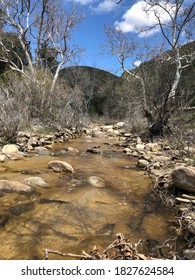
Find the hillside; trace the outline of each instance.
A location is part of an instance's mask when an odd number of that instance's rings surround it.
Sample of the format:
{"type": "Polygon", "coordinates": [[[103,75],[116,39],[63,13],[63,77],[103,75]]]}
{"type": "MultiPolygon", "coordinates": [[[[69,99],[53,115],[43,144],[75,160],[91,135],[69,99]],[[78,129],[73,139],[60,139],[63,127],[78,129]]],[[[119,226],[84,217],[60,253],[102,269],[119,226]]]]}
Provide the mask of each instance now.
{"type": "Polygon", "coordinates": [[[107,71],[96,68],[85,66],[75,66],[73,67],[69,67],[62,69],[60,75],[72,88],[79,87],[84,94],[84,101],[86,105],[86,108],[89,113],[95,113],[99,115],[104,115],[104,109],[107,99],[112,92],[116,90],[116,88],[122,83],[121,79],[117,76],[107,71]]]}

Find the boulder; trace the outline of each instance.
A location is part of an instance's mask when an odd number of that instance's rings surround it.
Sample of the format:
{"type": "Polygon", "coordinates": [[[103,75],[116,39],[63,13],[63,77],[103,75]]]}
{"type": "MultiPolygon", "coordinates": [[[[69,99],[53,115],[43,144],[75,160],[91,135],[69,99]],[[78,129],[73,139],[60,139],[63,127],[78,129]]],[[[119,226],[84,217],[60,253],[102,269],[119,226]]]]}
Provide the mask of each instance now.
{"type": "Polygon", "coordinates": [[[142,144],[142,141],[140,137],[139,138],[138,136],[136,140],[137,144],[142,144]]]}
{"type": "Polygon", "coordinates": [[[42,147],[35,147],[35,149],[34,149],[36,152],[37,153],[41,156],[44,155],[48,155],[49,153],[47,149],[48,148],[42,147]]]}
{"type": "Polygon", "coordinates": [[[123,151],[123,153],[130,154],[131,154],[132,150],[129,148],[124,148],[123,151]]]}
{"type": "Polygon", "coordinates": [[[118,122],[117,124],[116,122],[115,128],[120,128],[124,127],[125,123],[123,122],[118,122]]]}
{"type": "Polygon", "coordinates": [[[171,160],[171,158],[163,155],[154,155],[152,156],[153,160],[161,162],[167,162],[171,160]]]}
{"type": "Polygon", "coordinates": [[[18,146],[14,144],[9,144],[5,145],[2,149],[2,153],[6,155],[13,154],[17,154],[19,150],[19,146],[18,146]]]}
{"type": "Polygon", "coordinates": [[[58,172],[62,172],[62,171],[74,173],[74,170],[72,166],[68,163],[64,161],[54,160],[55,161],[50,161],[48,164],[49,168],[53,169],[53,171],[58,172]]]}
{"type": "Polygon", "coordinates": [[[138,144],[137,143],[136,148],[139,152],[140,151],[144,150],[145,146],[145,144],[140,144],[142,143],[138,144]]]}
{"type": "Polygon", "coordinates": [[[171,173],[171,175],[172,181],[175,186],[190,192],[195,192],[195,167],[187,167],[179,166],[181,167],[176,167],[171,173]]]}
{"type": "Polygon", "coordinates": [[[16,181],[6,180],[0,180],[0,191],[22,193],[30,194],[34,192],[35,192],[36,189],[33,187],[16,181]]]}
{"type": "Polygon", "coordinates": [[[91,185],[96,187],[101,188],[105,187],[105,183],[104,180],[96,176],[90,176],[87,180],[87,182],[91,185]]]}
{"type": "Polygon", "coordinates": [[[99,148],[94,147],[92,148],[88,148],[87,151],[88,152],[96,154],[100,154],[101,152],[97,149],[99,148]]]}
{"type": "Polygon", "coordinates": [[[24,179],[24,183],[31,186],[44,187],[48,187],[47,183],[40,177],[29,177],[24,179]]]}
{"type": "Polygon", "coordinates": [[[11,160],[23,160],[24,159],[24,155],[23,154],[19,154],[15,153],[13,154],[7,154],[7,157],[11,160]]]}
{"type": "Polygon", "coordinates": [[[78,149],[77,149],[73,147],[68,147],[67,150],[68,152],[73,153],[78,153],[79,152],[78,149]]]}
{"type": "Polygon", "coordinates": [[[28,141],[28,145],[32,146],[33,147],[39,146],[38,145],[38,141],[36,137],[31,137],[28,141]]]}
{"type": "Polygon", "coordinates": [[[141,159],[139,161],[138,159],[137,166],[141,168],[146,168],[149,164],[149,162],[147,160],[141,159]]]}
{"type": "Polygon", "coordinates": [[[106,126],[102,126],[102,129],[105,131],[109,131],[107,130],[113,129],[113,125],[104,125],[106,126]]]}
{"type": "Polygon", "coordinates": [[[146,150],[153,151],[151,152],[160,151],[161,150],[161,146],[157,143],[147,143],[145,146],[146,150]]]}

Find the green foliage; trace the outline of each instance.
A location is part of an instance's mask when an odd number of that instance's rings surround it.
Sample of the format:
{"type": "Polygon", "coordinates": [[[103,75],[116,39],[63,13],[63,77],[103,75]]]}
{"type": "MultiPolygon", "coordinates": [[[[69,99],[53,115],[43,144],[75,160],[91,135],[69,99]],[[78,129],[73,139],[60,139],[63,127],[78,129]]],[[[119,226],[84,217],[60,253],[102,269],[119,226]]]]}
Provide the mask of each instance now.
{"type": "Polygon", "coordinates": [[[60,76],[73,88],[77,85],[84,94],[84,99],[83,101],[85,105],[85,109],[87,113],[92,114],[104,115],[104,108],[106,105],[110,96],[115,91],[117,86],[121,83],[121,79],[118,77],[106,71],[91,67],[81,66],[72,67],[64,68],[61,72],[60,76]]]}

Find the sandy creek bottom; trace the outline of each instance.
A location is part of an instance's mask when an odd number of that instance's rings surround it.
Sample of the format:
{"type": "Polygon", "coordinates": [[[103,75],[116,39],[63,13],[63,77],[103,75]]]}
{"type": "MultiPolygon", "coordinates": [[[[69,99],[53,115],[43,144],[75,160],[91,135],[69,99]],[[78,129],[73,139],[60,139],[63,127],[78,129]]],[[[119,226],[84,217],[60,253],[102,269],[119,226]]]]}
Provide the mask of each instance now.
{"type": "MultiPolygon", "coordinates": [[[[6,216],[8,220],[5,225],[0,226],[0,238],[1,242],[0,259],[44,259],[44,248],[48,248],[66,253],[81,253],[83,249],[89,253],[95,244],[103,251],[115,238],[117,232],[121,232],[134,243],[141,239],[148,239],[161,244],[165,240],[173,236],[169,229],[174,220],[174,214],[159,204],[152,196],[153,183],[143,171],[137,171],[135,167],[136,159],[131,159],[120,151],[108,144],[115,140],[98,138],[91,138],[91,144],[87,138],[82,137],[63,144],[58,144],[49,156],[35,156],[18,161],[9,161],[0,165],[7,170],[0,173],[0,179],[7,179],[23,182],[24,178],[35,176],[43,177],[50,187],[44,188],[37,187],[37,192],[29,197],[20,194],[6,193],[0,195],[0,217],[6,216]],[[62,160],[71,164],[75,170],[74,174],[55,173],[47,167],[50,160],[62,160]],[[99,188],[89,185],[86,180],[90,176],[97,176],[105,180],[105,188],[99,188]],[[101,154],[94,154],[87,152],[87,148],[100,146],[101,154]],[[68,146],[75,147],[79,150],[78,154],[63,152],[68,146]],[[46,203],[45,197],[64,201],[64,203],[46,203]]],[[[50,259],[59,257],[53,255],[50,259]]]]}

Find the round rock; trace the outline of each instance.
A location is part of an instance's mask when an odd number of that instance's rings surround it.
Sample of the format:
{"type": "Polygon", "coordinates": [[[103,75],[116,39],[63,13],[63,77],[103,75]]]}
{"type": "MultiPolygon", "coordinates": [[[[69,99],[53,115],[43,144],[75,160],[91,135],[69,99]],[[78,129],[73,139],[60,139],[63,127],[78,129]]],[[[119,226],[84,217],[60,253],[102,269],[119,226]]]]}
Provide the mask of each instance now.
{"type": "Polygon", "coordinates": [[[29,177],[24,179],[24,183],[31,186],[44,187],[48,187],[47,183],[40,177],[29,177]]]}
{"type": "Polygon", "coordinates": [[[195,192],[195,167],[185,167],[179,166],[181,167],[177,167],[171,172],[171,176],[173,183],[175,186],[190,192],[195,192]]]}
{"type": "Polygon", "coordinates": [[[105,187],[105,183],[104,180],[101,179],[101,178],[94,176],[90,176],[87,180],[87,182],[91,185],[96,187],[101,188],[105,187]]]}
{"type": "Polygon", "coordinates": [[[9,154],[14,154],[18,153],[19,149],[19,147],[17,145],[13,144],[9,144],[5,145],[2,149],[2,153],[6,155],[9,154]]]}
{"type": "Polygon", "coordinates": [[[56,171],[60,172],[64,171],[65,172],[69,172],[74,173],[74,170],[72,166],[68,163],[64,161],[54,160],[55,161],[50,161],[48,164],[49,168],[53,169],[53,171],[55,171],[56,173],[56,171]]]}

